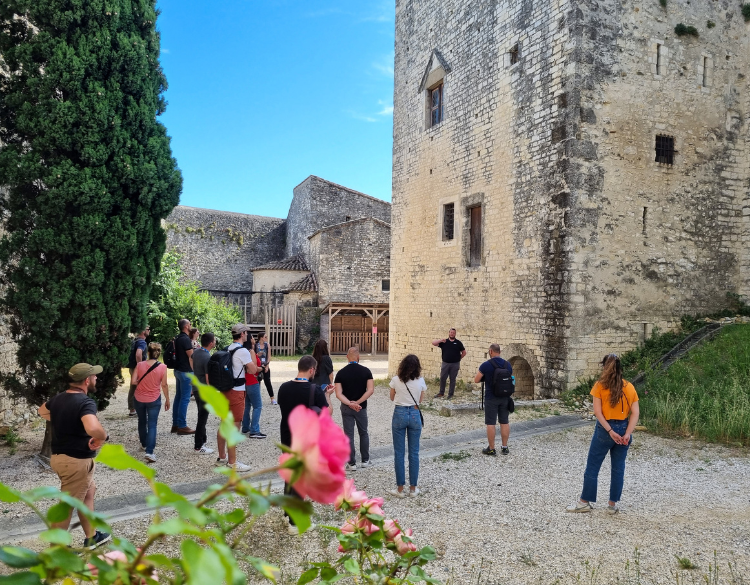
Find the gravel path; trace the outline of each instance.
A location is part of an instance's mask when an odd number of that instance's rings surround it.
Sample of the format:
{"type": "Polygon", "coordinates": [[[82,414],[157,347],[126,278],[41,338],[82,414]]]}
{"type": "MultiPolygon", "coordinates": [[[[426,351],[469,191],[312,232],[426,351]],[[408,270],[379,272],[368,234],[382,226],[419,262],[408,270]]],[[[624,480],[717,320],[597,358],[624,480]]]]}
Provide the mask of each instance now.
{"type": "MultiPolygon", "coordinates": [[[[703,582],[716,553],[720,564],[720,583],[738,585],[744,581],[729,581],[728,563],[733,562],[745,580],[750,572],[750,509],[747,486],[750,482],[750,461],[747,450],[735,450],[683,440],[666,439],[638,433],[629,456],[621,514],[608,516],[600,503],[592,514],[566,514],[563,509],[579,494],[591,428],[581,428],[556,434],[511,440],[512,452],[508,457],[487,458],[479,455],[480,444],[464,449],[463,459],[456,460],[440,457],[422,462],[420,478],[423,496],[401,500],[386,496],[386,512],[414,530],[417,545],[433,544],[440,556],[430,567],[431,574],[453,584],[502,584],[647,583],[703,582]],[[676,555],[689,558],[699,569],[682,573],[684,581],[675,581],[676,555]],[[642,581],[633,578],[637,547],[642,581]],[[632,581],[625,580],[629,561],[632,581]]],[[[335,540],[321,528],[300,537],[287,536],[281,515],[275,511],[260,520],[247,538],[254,555],[263,556],[280,565],[286,575],[284,583],[293,583],[300,572],[304,558],[337,557],[335,540]]],[[[357,486],[372,495],[383,495],[393,484],[393,471],[385,466],[356,472],[357,486]]],[[[147,517],[114,524],[115,531],[136,541],[142,540],[148,521],[147,517]]],[[[341,518],[328,508],[316,506],[322,523],[337,523],[341,518]]],[[[605,490],[610,468],[605,462],[599,485],[605,490]]],[[[159,546],[165,552],[175,551],[178,543],[169,542],[159,546]]],[[[23,544],[38,549],[38,540],[23,544]]]]}

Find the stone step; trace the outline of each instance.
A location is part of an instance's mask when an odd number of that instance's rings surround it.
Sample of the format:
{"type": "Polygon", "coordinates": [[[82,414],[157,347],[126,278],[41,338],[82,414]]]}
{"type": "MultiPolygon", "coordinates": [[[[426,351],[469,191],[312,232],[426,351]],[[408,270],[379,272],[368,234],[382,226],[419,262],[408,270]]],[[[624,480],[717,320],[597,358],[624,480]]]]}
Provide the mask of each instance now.
{"type": "MultiPolygon", "coordinates": [[[[447,400],[445,403],[440,405],[438,412],[442,416],[450,417],[462,414],[474,414],[482,412],[481,402],[471,403],[465,403],[455,404],[447,400]]],[[[559,399],[523,400],[514,400],[514,404],[518,408],[530,407],[555,404],[560,403],[559,399]]]]}

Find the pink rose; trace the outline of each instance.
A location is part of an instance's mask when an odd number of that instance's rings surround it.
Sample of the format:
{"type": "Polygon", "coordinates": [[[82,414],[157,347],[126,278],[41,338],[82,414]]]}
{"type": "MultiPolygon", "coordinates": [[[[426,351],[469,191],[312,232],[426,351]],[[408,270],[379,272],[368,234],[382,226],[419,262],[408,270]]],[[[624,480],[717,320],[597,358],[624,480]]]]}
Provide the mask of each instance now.
{"type": "MultiPolygon", "coordinates": [[[[120,562],[127,566],[129,562],[124,552],[115,550],[116,551],[109,551],[99,557],[111,564],[115,562],[120,562]]],[[[136,570],[143,575],[148,577],[153,580],[159,582],[158,574],[150,567],[144,563],[137,565],[136,570]]],[[[98,568],[91,564],[87,564],[88,568],[93,576],[98,576],[98,568]]],[[[140,583],[141,585],[145,585],[146,579],[142,578],[138,581],[133,581],[133,583],[140,583]]]]}
{"type": "Polygon", "coordinates": [[[385,520],[383,528],[387,540],[392,541],[395,537],[401,533],[401,529],[398,527],[397,520],[389,520],[385,520]]]}
{"type": "Polygon", "coordinates": [[[278,473],[287,482],[293,485],[295,490],[302,496],[324,504],[332,504],[342,491],[345,479],[344,466],[349,457],[350,451],[349,442],[344,432],[331,420],[329,409],[324,409],[319,415],[301,404],[293,410],[289,417],[289,425],[292,437],[291,453],[284,453],[279,458],[279,462],[283,467],[278,473]]]}
{"type": "Polygon", "coordinates": [[[386,516],[382,509],[382,505],[384,504],[384,498],[372,498],[362,503],[359,511],[360,515],[369,514],[373,514],[382,516],[386,516]]]}
{"type": "Polygon", "coordinates": [[[411,537],[413,533],[412,529],[406,529],[403,533],[399,534],[393,539],[393,543],[395,544],[397,553],[402,556],[408,552],[416,551],[416,545],[412,542],[407,542],[403,540],[402,536],[404,535],[408,537],[411,537]]]}
{"type": "Polygon", "coordinates": [[[354,510],[358,509],[368,499],[366,493],[363,491],[356,491],[354,488],[354,479],[349,479],[344,482],[344,488],[335,501],[335,509],[354,510]]]}
{"type": "Polygon", "coordinates": [[[380,529],[377,525],[372,523],[368,518],[361,517],[357,524],[357,529],[369,536],[380,529]]]}
{"type": "Polygon", "coordinates": [[[344,525],[343,527],[342,525],[341,532],[344,534],[351,534],[357,531],[357,527],[356,523],[351,519],[348,519],[344,525]]]}

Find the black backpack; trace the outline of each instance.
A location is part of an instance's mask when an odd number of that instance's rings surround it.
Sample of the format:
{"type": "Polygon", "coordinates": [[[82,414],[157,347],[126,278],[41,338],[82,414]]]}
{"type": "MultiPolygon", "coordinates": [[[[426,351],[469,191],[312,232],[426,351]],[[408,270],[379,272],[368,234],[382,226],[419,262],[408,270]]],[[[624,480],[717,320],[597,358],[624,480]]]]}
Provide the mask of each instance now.
{"type": "Polygon", "coordinates": [[[164,350],[163,360],[165,365],[170,369],[175,369],[178,364],[176,354],[175,338],[174,338],[168,342],[164,350]]]}
{"type": "Polygon", "coordinates": [[[492,392],[495,397],[510,397],[515,391],[513,376],[509,370],[495,364],[494,359],[490,361],[494,368],[492,383],[492,392]]]}
{"type": "Polygon", "coordinates": [[[224,349],[216,352],[210,357],[207,368],[208,379],[211,385],[220,391],[225,392],[231,390],[236,386],[245,385],[244,368],[241,373],[243,377],[237,378],[234,377],[232,362],[234,353],[243,346],[240,346],[232,350],[224,349]]]}

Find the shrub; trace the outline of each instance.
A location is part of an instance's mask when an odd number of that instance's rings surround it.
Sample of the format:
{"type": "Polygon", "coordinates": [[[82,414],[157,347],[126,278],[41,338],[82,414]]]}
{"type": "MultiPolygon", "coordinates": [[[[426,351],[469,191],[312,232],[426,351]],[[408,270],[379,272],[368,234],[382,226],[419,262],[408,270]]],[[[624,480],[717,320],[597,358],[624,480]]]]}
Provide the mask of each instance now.
{"type": "Polygon", "coordinates": [[[691,36],[698,37],[699,35],[698,30],[693,26],[687,26],[681,23],[676,25],[674,31],[678,36],[691,36]]]}
{"type": "Polygon", "coordinates": [[[710,20],[708,20],[706,24],[707,28],[710,29],[714,28],[716,25],[714,21],[710,20]]]}
{"type": "Polygon", "coordinates": [[[213,332],[217,339],[217,347],[222,347],[231,343],[231,326],[241,321],[241,315],[239,310],[214,297],[207,292],[198,290],[198,284],[185,278],[179,262],[180,258],[179,254],[170,251],[165,254],[162,260],[161,270],[152,290],[152,296],[149,305],[149,324],[153,339],[164,345],[178,333],[177,324],[180,319],[186,318],[202,332],[213,332]]]}
{"type": "Polygon", "coordinates": [[[665,9],[667,8],[667,0],[659,0],[660,5],[665,9]]]}
{"type": "Polygon", "coordinates": [[[743,4],[742,9],[742,14],[745,21],[746,22],[750,22],[750,4],[743,4]]]}

